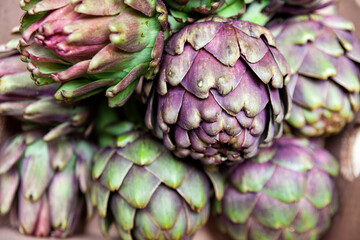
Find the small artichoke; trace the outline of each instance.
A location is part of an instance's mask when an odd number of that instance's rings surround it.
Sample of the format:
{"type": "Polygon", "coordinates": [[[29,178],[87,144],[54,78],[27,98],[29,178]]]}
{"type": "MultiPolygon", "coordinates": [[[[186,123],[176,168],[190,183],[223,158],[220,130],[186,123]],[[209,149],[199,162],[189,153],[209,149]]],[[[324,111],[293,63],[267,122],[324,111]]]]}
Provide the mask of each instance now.
{"type": "Polygon", "coordinates": [[[186,27],[172,37],[166,47],[166,52],[156,85],[154,93],[149,102],[146,119],[147,128],[154,130],[157,136],[163,139],[165,146],[171,150],[179,157],[190,156],[201,161],[206,164],[219,164],[225,161],[239,161],[253,156],[257,153],[259,145],[269,144],[275,138],[282,134],[282,122],[289,109],[291,101],[285,86],[289,79],[289,68],[286,61],[276,48],[274,38],[266,28],[249,22],[239,21],[222,22],[220,18],[216,18],[217,21],[205,21],[190,25],[186,27]]]}
{"type": "MultiPolygon", "coordinates": [[[[142,131],[131,130],[118,135],[117,147],[105,147],[96,154],[92,175],[94,180],[92,191],[92,202],[98,209],[100,227],[104,235],[107,236],[109,227],[112,221],[115,223],[121,239],[190,239],[195,232],[207,222],[210,211],[210,182],[204,172],[184,161],[179,160],[153,137],[142,131]]],[[[124,124],[123,129],[131,125],[124,124]]]]}
{"type": "Polygon", "coordinates": [[[336,211],[338,206],[337,192],[332,178],[338,175],[338,163],[328,152],[305,139],[300,139],[285,137],[274,142],[272,147],[262,149],[258,156],[236,166],[228,173],[224,196],[221,201],[215,201],[214,210],[220,229],[235,240],[254,239],[252,240],[277,239],[318,239],[325,231],[329,227],[331,218],[336,211]]]}
{"type": "Polygon", "coordinates": [[[26,12],[22,20],[22,37],[20,44],[24,61],[28,62],[28,67],[37,84],[42,85],[54,82],[61,82],[62,84],[55,95],[56,99],[64,101],[76,101],[106,90],[106,95],[109,100],[109,105],[113,107],[123,105],[135,89],[139,82],[147,82],[143,79],[151,80],[158,70],[158,66],[161,58],[167,26],[167,14],[165,6],[161,0],[137,0],[133,1],[125,0],[110,0],[106,1],[90,0],[60,0],[48,1],[44,0],[36,1],[21,0],[20,4],[26,12]]]}
{"type": "MultiPolygon", "coordinates": [[[[70,137],[65,137],[49,142],[45,142],[41,139],[43,134],[37,130],[32,132],[25,132],[10,139],[3,145],[0,151],[0,206],[1,214],[6,214],[11,210],[12,206],[16,209],[19,231],[26,235],[64,237],[71,235],[77,228],[80,217],[84,210],[83,206],[87,198],[90,203],[90,198],[84,195],[90,192],[91,176],[91,166],[94,149],[87,141],[71,139],[70,137]]],[[[91,204],[88,205],[88,214],[91,215],[92,211],[91,204]]]]}
{"type": "Polygon", "coordinates": [[[287,121],[294,133],[307,137],[324,136],[337,133],[343,128],[346,123],[352,121],[360,105],[360,73],[359,69],[360,57],[360,42],[353,33],[354,27],[352,23],[338,16],[303,15],[282,22],[273,24],[270,29],[276,38],[276,42],[279,50],[287,60],[291,69],[292,77],[288,86],[289,92],[293,93],[293,104],[290,117],[287,121]]]}
{"type": "Polygon", "coordinates": [[[45,125],[48,128],[53,128],[44,136],[44,140],[49,141],[67,134],[71,132],[85,132],[90,129],[91,108],[82,103],[76,105],[72,104],[62,104],[56,101],[53,96],[59,86],[57,83],[43,86],[36,86],[32,80],[29,73],[26,68],[26,64],[20,60],[20,55],[16,50],[18,40],[13,40],[8,43],[0,46],[0,114],[6,116],[12,116],[24,122],[38,123],[37,127],[44,128],[45,125]]]}

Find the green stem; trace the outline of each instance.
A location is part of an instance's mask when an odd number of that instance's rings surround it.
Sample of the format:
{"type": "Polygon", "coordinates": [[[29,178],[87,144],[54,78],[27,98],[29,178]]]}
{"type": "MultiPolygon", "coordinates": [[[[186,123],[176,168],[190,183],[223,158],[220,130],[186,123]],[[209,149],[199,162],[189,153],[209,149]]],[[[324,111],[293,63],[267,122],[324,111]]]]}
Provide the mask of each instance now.
{"type": "MultiPolygon", "coordinates": [[[[188,24],[177,22],[179,21],[176,21],[174,17],[170,15],[168,17],[168,22],[170,26],[171,33],[175,33],[179,31],[183,28],[188,25],[188,24]]],[[[184,22],[185,20],[187,18],[184,18],[184,22]]]]}
{"type": "Polygon", "coordinates": [[[240,14],[245,11],[245,1],[243,0],[237,0],[230,4],[226,4],[216,11],[215,14],[219,16],[229,18],[234,16],[238,16],[240,12],[240,14]]]}
{"type": "Polygon", "coordinates": [[[269,15],[262,13],[263,9],[267,6],[270,1],[271,0],[262,0],[261,2],[255,1],[248,6],[245,13],[238,19],[251,22],[264,26],[267,23],[272,16],[273,15],[269,15]]]}

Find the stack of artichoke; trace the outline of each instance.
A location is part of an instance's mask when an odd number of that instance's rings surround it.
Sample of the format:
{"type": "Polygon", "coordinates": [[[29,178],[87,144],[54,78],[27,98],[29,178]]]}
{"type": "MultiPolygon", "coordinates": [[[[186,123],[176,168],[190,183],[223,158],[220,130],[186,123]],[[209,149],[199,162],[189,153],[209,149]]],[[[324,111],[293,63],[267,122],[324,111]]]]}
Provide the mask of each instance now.
{"type": "Polygon", "coordinates": [[[226,239],[319,239],[327,230],[338,207],[337,190],[334,183],[339,171],[338,161],[320,144],[323,138],[340,132],[354,117],[360,106],[360,41],[355,37],[353,24],[345,19],[331,15],[319,15],[316,11],[333,3],[314,0],[294,1],[194,0],[19,0],[24,11],[19,32],[14,40],[0,46],[0,113],[15,130],[15,136],[5,139],[0,152],[0,214],[10,217],[14,226],[25,235],[66,237],[76,232],[79,226],[96,213],[101,233],[107,238],[113,222],[121,239],[175,240],[190,239],[212,217],[226,239]]]}

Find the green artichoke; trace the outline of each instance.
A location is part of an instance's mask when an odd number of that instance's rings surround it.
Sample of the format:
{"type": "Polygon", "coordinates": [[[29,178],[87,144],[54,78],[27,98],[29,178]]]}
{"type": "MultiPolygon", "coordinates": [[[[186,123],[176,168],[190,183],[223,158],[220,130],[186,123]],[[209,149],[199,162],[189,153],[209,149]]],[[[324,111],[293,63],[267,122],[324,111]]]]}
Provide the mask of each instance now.
{"type": "Polygon", "coordinates": [[[273,240],[278,239],[318,239],[330,225],[331,216],[336,212],[338,205],[337,193],[332,178],[338,175],[338,164],[330,153],[305,139],[300,139],[285,137],[274,142],[272,147],[262,149],[258,156],[234,167],[228,174],[224,197],[221,201],[215,201],[214,210],[220,229],[228,234],[233,239],[273,240]]]}
{"type": "Polygon", "coordinates": [[[121,239],[188,239],[201,227],[207,222],[210,209],[210,182],[206,175],[196,167],[176,158],[154,138],[142,131],[126,131],[131,125],[125,124],[121,126],[125,132],[118,137],[116,147],[105,147],[96,154],[92,175],[94,180],[92,191],[92,203],[97,206],[101,229],[104,235],[108,235],[109,225],[114,221],[121,239]]]}
{"type": "Polygon", "coordinates": [[[325,136],[339,132],[345,124],[353,120],[355,113],[359,110],[360,102],[359,92],[360,88],[360,73],[359,69],[360,57],[360,42],[353,33],[354,27],[352,23],[340,17],[334,16],[305,15],[289,19],[283,22],[273,24],[270,28],[276,38],[278,48],[288,61],[293,75],[288,86],[289,92],[293,92],[293,105],[290,117],[287,121],[294,133],[307,137],[325,136]]]}
{"type": "Polygon", "coordinates": [[[64,101],[76,101],[106,90],[106,95],[109,100],[109,105],[113,107],[123,105],[135,89],[139,82],[148,82],[144,79],[151,80],[157,72],[166,36],[164,32],[167,28],[167,14],[165,6],[161,0],[109,0],[105,1],[91,0],[56,0],[52,1],[40,0],[31,1],[21,0],[20,4],[23,9],[27,11],[22,20],[22,39],[20,43],[24,61],[28,62],[28,68],[31,72],[33,77],[38,85],[44,85],[49,83],[58,82],[62,83],[55,95],[56,99],[64,101]]]}
{"type": "Polygon", "coordinates": [[[236,17],[244,13],[245,9],[245,0],[191,0],[164,0],[164,2],[168,7],[172,17],[173,17],[179,22],[186,23],[190,23],[195,21],[200,18],[206,17],[208,15],[216,15],[224,17],[236,17]]]}
{"type": "MultiPolygon", "coordinates": [[[[76,140],[69,137],[64,137],[51,142],[45,142],[41,139],[43,134],[37,131],[21,133],[9,140],[3,145],[0,151],[0,206],[1,214],[5,214],[9,212],[12,206],[16,209],[17,215],[20,232],[27,235],[44,236],[65,237],[73,233],[78,225],[79,220],[84,210],[83,206],[86,202],[90,203],[90,195],[84,195],[90,192],[91,176],[91,166],[94,149],[90,144],[83,140],[76,140]]],[[[88,204],[88,210],[87,212],[90,216],[92,212],[91,204],[88,204]]]]}
{"type": "Polygon", "coordinates": [[[38,123],[37,127],[44,128],[44,124],[48,128],[52,127],[48,134],[44,135],[44,140],[49,141],[67,134],[71,132],[85,132],[89,130],[91,113],[90,107],[82,103],[77,105],[71,104],[62,104],[56,101],[53,96],[60,84],[52,84],[44,86],[36,86],[32,80],[29,73],[26,68],[26,64],[21,61],[19,53],[15,50],[19,40],[13,40],[8,43],[0,46],[0,114],[6,116],[12,116],[24,122],[38,123]]]}
{"type": "Polygon", "coordinates": [[[199,22],[186,27],[172,37],[165,48],[166,52],[156,85],[156,89],[149,102],[146,119],[147,127],[153,130],[158,137],[163,139],[165,146],[171,150],[179,157],[190,156],[201,161],[206,164],[219,164],[225,161],[241,161],[245,158],[253,157],[257,153],[259,145],[269,144],[275,138],[282,134],[282,121],[289,110],[291,101],[286,89],[285,85],[289,79],[289,68],[285,60],[276,48],[274,38],[266,28],[252,23],[238,20],[227,22],[217,18],[217,22],[213,21],[199,22]]]}

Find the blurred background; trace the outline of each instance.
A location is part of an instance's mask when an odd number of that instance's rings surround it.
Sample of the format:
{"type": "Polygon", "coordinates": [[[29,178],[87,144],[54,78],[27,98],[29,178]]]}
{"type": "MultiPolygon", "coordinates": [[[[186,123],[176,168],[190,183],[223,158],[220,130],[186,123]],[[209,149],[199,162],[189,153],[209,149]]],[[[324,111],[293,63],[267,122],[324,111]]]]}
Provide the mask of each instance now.
{"type": "MultiPolygon", "coordinates": [[[[325,235],[323,239],[328,240],[356,240],[360,239],[360,179],[352,183],[347,182],[341,177],[337,182],[340,193],[340,201],[341,207],[334,219],[332,227],[329,232],[325,235]]],[[[14,27],[19,25],[19,21],[22,15],[22,11],[18,5],[19,0],[1,0],[0,17],[0,43],[4,43],[12,38],[10,32],[14,27]]],[[[340,0],[336,2],[338,16],[339,14],[354,22],[356,29],[356,34],[360,39],[360,0],[340,0]]],[[[23,240],[27,239],[32,240],[37,238],[30,238],[22,236],[15,230],[7,227],[8,222],[8,218],[0,218],[0,240],[5,239],[10,239],[23,240]]],[[[91,223],[85,227],[86,236],[79,235],[74,238],[69,239],[76,240],[85,239],[90,240],[101,239],[99,231],[97,227],[97,220],[95,217],[91,223]]],[[[194,240],[227,240],[216,232],[210,223],[206,228],[201,231],[195,236],[194,240]]],[[[345,132],[340,136],[332,137],[327,144],[328,149],[337,157],[339,157],[339,140],[347,134],[345,132]]],[[[5,137],[8,131],[4,126],[4,120],[0,118],[0,144],[5,137]]],[[[351,131],[351,127],[348,127],[345,131],[351,131]]]]}

